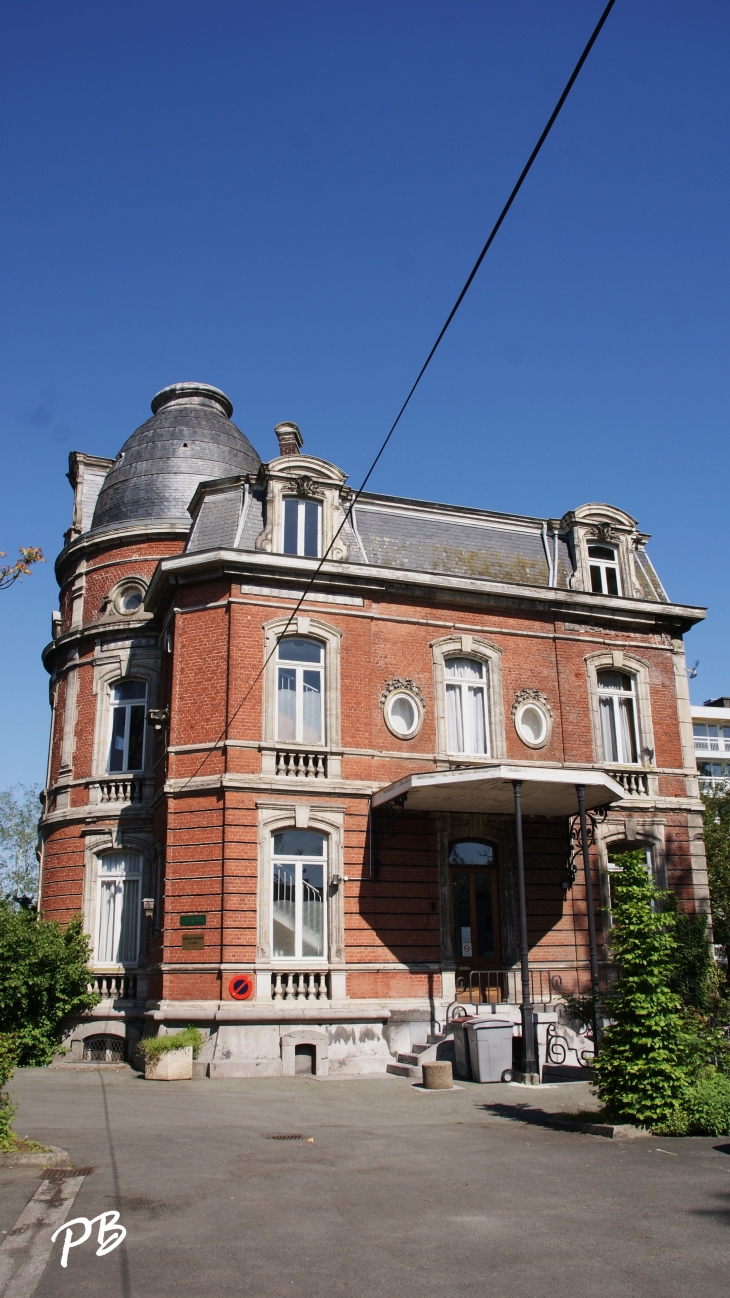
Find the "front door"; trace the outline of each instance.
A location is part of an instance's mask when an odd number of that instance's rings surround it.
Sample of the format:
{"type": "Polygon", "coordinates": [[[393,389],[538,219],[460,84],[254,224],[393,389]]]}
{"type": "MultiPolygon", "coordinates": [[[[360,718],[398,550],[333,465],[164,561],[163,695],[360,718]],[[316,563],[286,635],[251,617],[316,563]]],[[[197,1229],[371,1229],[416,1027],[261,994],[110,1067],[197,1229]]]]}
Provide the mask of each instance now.
{"type": "Polygon", "coordinates": [[[494,847],[490,844],[473,840],[463,840],[452,844],[449,860],[453,929],[452,935],[456,974],[456,999],[463,1002],[502,1001],[502,991],[498,970],[501,958],[498,896],[498,877],[494,847]]]}

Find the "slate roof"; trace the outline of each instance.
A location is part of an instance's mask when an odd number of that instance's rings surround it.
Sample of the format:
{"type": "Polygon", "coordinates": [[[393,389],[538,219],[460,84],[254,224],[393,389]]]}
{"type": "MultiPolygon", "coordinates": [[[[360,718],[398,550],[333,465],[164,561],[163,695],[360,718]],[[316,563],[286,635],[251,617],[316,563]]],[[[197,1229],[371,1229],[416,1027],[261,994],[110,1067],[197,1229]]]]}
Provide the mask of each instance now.
{"type": "Polygon", "coordinates": [[[200,481],[258,471],[260,458],[245,436],[230,420],[232,405],[223,392],[206,384],[175,384],[159,392],[152,401],[153,416],[137,429],[125,443],[105,478],[97,500],[91,530],[142,520],[176,521],[189,524],[188,505],[200,481]]]}

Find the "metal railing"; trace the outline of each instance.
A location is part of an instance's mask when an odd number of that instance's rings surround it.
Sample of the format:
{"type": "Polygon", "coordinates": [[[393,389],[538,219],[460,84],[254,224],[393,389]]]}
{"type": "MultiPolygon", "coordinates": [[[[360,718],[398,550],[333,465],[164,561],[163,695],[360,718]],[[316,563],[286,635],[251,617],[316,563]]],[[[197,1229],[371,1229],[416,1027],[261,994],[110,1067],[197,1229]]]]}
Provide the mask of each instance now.
{"type": "MultiPolygon", "coordinates": [[[[469,1005],[510,1003],[519,1005],[522,1000],[521,969],[517,967],[509,969],[472,970],[456,973],[456,1003],[469,1005]]],[[[575,966],[556,970],[530,968],[530,999],[533,1004],[547,1004],[560,1001],[567,994],[575,996],[589,996],[591,992],[591,979],[589,966],[575,966]]]]}

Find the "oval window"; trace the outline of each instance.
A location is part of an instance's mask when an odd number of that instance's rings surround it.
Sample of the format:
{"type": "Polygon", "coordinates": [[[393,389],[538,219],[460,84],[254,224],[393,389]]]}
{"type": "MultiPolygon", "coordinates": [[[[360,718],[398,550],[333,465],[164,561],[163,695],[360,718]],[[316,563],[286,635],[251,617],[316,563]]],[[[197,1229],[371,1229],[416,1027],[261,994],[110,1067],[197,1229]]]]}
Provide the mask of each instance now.
{"type": "Polygon", "coordinates": [[[415,734],[419,728],[421,719],[421,713],[416,699],[410,694],[403,692],[398,692],[391,695],[388,699],[385,706],[385,720],[391,731],[398,737],[404,739],[408,738],[415,734]]]}
{"type": "Polygon", "coordinates": [[[130,614],[136,611],[141,605],[143,601],[143,597],[142,592],[138,589],[131,588],[123,592],[120,601],[121,608],[124,613],[130,614]]]}
{"type": "Polygon", "coordinates": [[[520,739],[529,746],[536,747],[542,746],[547,740],[549,733],[549,719],[545,711],[538,703],[529,702],[523,704],[518,710],[515,717],[515,725],[520,739]]]}

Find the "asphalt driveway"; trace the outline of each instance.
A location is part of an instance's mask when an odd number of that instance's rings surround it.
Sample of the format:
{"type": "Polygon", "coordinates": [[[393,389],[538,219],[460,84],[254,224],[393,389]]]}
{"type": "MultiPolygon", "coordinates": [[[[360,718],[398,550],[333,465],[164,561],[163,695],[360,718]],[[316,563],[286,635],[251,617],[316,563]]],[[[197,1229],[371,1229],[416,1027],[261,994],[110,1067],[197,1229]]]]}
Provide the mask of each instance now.
{"type": "MultiPolygon", "coordinates": [[[[345,1081],[308,1078],[148,1083],[128,1072],[23,1070],[10,1083],[20,1104],[15,1129],[68,1150],[75,1164],[96,1169],[81,1184],[69,1218],[117,1210],[128,1234],[121,1246],[98,1258],[93,1239],[70,1251],[67,1269],[60,1268],[61,1239],[55,1244],[36,1291],[39,1298],[229,1298],[311,1298],[457,1298],[556,1298],[726,1296],[730,1280],[730,1142],[710,1139],[613,1141],[544,1126],[542,1112],[585,1107],[590,1101],[584,1084],[544,1088],[466,1085],[451,1092],[423,1093],[404,1079],[345,1081]]],[[[37,1170],[0,1170],[1,1229],[8,1232],[39,1183],[37,1170]]]]}

